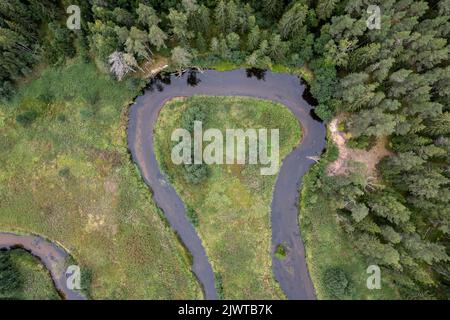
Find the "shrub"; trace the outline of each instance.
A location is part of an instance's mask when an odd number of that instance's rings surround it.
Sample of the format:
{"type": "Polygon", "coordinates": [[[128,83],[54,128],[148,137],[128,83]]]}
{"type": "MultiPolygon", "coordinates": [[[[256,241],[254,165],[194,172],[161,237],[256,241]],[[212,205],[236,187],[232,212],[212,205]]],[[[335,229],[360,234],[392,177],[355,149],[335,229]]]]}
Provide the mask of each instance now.
{"type": "Polygon", "coordinates": [[[25,126],[31,125],[37,118],[39,116],[38,112],[33,110],[28,110],[30,111],[26,111],[20,114],[16,117],[16,121],[22,125],[25,126]]]}
{"type": "Polygon", "coordinates": [[[67,121],[67,117],[63,114],[58,114],[57,119],[59,122],[63,123],[67,121]]]}
{"type": "Polygon", "coordinates": [[[54,100],[54,96],[50,91],[46,91],[38,96],[38,99],[43,102],[47,104],[49,104],[54,100]]]}
{"type": "Polygon", "coordinates": [[[277,246],[275,251],[275,255],[279,260],[283,260],[285,259],[287,254],[286,250],[284,246],[280,244],[280,245],[277,246]]]}
{"type": "Polygon", "coordinates": [[[194,184],[198,184],[202,182],[207,178],[209,174],[209,170],[206,164],[188,164],[184,166],[185,170],[185,177],[187,181],[188,182],[194,184]]]}
{"type": "Polygon", "coordinates": [[[12,262],[10,256],[10,252],[0,251],[0,296],[9,296],[21,288],[22,284],[22,279],[20,274],[12,262]]]}
{"type": "Polygon", "coordinates": [[[73,33],[64,26],[54,22],[48,24],[49,35],[50,35],[49,39],[45,45],[44,56],[49,63],[53,65],[58,65],[64,62],[66,57],[71,58],[75,56],[76,52],[73,43],[73,33]]]}
{"type": "Polygon", "coordinates": [[[189,132],[193,132],[194,128],[194,121],[199,121],[203,122],[206,120],[207,116],[205,112],[201,106],[199,105],[194,105],[186,110],[183,114],[182,116],[181,123],[182,127],[189,131],[189,132]]]}
{"type": "MultiPolygon", "coordinates": [[[[201,105],[193,105],[184,112],[181,119],[181,126],[187,130],[192,133],[194,130],[194,121],[199,121],[203,122],[207,119],[207,115],[201,105]]],[[[209,173],[209,167],[205,164],[188,164],[184,166],[185,172],[185,177],[187,182],[194,184],[198,184],[204,181],[208,177],[209,173]]],[[[191,154],[194,155],[193,151],[191,154]]]]}
{"type": "Polygon", "coordinates": [[[71,168],[65,167],[60,170],[59,171],[58,173],[60,177],[65,178],[69,178],[71,174],[70,169],[71,168]]]}
{"type": "Polygon", "coordinates": [[[187,215],[187,216],[189,220],[192,224],[193,226],[197,227],[199,225],[199,221],[197,213],[193,208],[189,207],[188,207],[186,211],[187,215]]]}
{"type": "Polygon", "coordinates": [[[372,148],[375,142],[375,138],[371,136],[363,135],[360,136],[356,138],[350,138],[348,141],[348,146],[351,148],[363,149],[368,150],[372,148]]]}
{"type": "Polygon", "coordinates": [[[84,267],[82,267],[81,272],[81,289],[84,294],[89,298],[91,295],[91,286],[93,273],[91,269],[84,267]]]}
{"type": "Polygon", "coordinates": [[[2,83],[0,86],[0,100],[5,99],[7,100],[8,99],[15,94],[15,90],[13,86],[10,81],[5,81],[5,79],[2,79],[2,83]]]}
{"type": "Polygon", "coordinates": [[[333,116],[333,110],[328,106],[324,104],[320,104],[314,109],[316,114],[324,121],[330,121],[333,116]]]}
{"type": "Polygon", "coordinates": [[[126,87],[131,91],[136,91],[145,86],[145,82],[138,78],[133,77],[126,79],[126,87]]]}
{"type": "Polygon", "coordinates": [[[219,299],[222,300],[224,299],[224,294],[223,281],[222,276],[218,273],[216,271],[215,276],[215,284],[218,296],[219,299]]]}
{"type": "Polygon", "coordinates": [[[341,268],[337,267],[333,267],[328,269],[324,272],[323,278],[323,282],[328,293],[328,294],[337,298],[340,298],[347,294],[349,289],[349,282],[345,273],[341,268]]]}
{"type": "Polygon", "coordinates": [[[87,108],[84,108],[80,110],[80,115],[82,120],[88,120],[94,116],[95,114],[96,113],[92,110],[87,108]]]}
{"type": "Polygon", "coordinates": [[[95,106],[100,102],[101,98],[100,93],[98,90],[94,90],[92,91],[88,91],[85,96],[85,98],[88,104],[92,106],[95,106]]]}

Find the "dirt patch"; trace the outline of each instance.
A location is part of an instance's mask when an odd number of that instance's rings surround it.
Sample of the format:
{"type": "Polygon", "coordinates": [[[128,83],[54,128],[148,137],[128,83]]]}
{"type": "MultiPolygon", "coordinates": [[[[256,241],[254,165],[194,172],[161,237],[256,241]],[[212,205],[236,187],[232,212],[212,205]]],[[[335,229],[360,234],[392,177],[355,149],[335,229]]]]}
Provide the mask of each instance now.
{"type": "Polygon", "coordinates": [[[104,183],[104,185],[105,191],[114,195],[117,194],[118,190],[118,186],[116,182],[112,179],[107,179],[104,183]]]}
{"type": "Polygon", "coordinates": [[[123,162],[123,158],[122,154],[117,151],[113,150],[114,151],[95,149],[90,149],[87,153],[88,161],[94,164],[97,170],[100,172],[101,176],[108,176],[112,170],[121,166],[123,162]]]}
{"type": "Polygon", "coordinates": [[[238,164],[231,164],[233,165],[229,165],[228,170],[230,172],[240,180],[242,179],[242,175],[241,171],[244,169],[244,165],[238,164]]]}
{"type": "Polygon", "coordinates": [[[327,175],[338,175],[349,174],[355,166],[351,163],[359,163],[363,164],[362,169],[366,176],[369,177],[378,178],[378,174],[376,168],[376,166],[383,157],[392,155],[392,152],[386,149],[387,138],[383,137],[377,138],[375,145],[369,150],[354,149],[347,147],[345,134],[338,129],[339,123],[343,120],[343,116],[339,116],[330,121],[329,128],[331,138],[338,148],[339,152],[338,159],[329,165],[327,175]]]}
{"type": "Polygon", "coordinates": [[[89,213],[87,215],[87,222],[85,228],[86,231],[89,232],[95,231],[101,229],[102,227],[105,223],[105,216],[103,215],[96,215],[89,213]]]}
{"type": "Polygon", "coordinates": [[[166,68],[168,67],[168,59],[165,57],[159,56],[157,56],[153,59],[143,64],[140,71],[139,72],[139,76],[145,79],[146,78],[150,78],[156,75],[166,68]]]}

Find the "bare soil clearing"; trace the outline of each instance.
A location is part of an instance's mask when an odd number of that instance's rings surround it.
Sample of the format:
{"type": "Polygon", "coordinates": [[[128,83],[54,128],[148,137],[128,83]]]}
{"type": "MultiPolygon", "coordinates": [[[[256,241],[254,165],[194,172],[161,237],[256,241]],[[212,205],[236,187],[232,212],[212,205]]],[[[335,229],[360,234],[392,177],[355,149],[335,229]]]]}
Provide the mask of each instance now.
{"type": "Polygon", "coordinates": [[[339,156],[337,160],[330,164],[328,168],[328,175],[342,175],[350,173],[355,167],[352,163],[362,163],[363,167],[362,169],[365,176],[374,178],[378,177],[376,166],[383,157],[392,155],[392,152],[386,149],[386,137],[378,138],[375,145],[370,150],[352,149],[347,146],[347,140],[344,133],[339,130],[339,123],[343,120],[343,116],[341,115],[332,120],[329,125],[329,129],[331,138],[338,148],[339,152],[339,156]]]}
{"type": "Polygon", "coordinates": [[[158,74],[163,70],[168,67],[168,59],[165,57],[160,56],[156,56],[154,59],[146,63],[141,67],[142,69],[137,71],[139,72],[141,77],[145,79],[146,78],[150,78],[158,74]]]}

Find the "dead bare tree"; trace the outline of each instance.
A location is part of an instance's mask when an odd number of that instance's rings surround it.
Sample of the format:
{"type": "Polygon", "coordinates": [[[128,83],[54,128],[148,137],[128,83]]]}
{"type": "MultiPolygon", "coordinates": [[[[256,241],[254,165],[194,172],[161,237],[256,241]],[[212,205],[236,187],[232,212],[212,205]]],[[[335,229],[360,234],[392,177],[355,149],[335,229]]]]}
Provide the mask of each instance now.
{"type": "Polygon", "coordinates": [[[109,56],[108,61],[110,65],[110,72],[114,74],[117,78],[120,82],[124,76],[130,71],[134,71],[134,69],[130,66],[125,58],[123,53],[118,51],[115,51],[109,56]]]}

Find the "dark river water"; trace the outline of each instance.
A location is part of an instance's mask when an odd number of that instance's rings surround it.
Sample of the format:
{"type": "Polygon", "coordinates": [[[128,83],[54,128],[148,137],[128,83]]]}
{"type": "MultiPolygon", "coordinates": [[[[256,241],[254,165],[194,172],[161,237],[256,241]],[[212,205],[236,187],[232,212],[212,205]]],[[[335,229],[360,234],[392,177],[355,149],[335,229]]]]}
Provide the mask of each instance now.
{"type": "Polygon", "coordinates": [[[187,72],[180,77],[166,76],[154,79],[142,95],[138,97],[130,109],[128,131],[128,146],[134,162],[138,165],[143,178],[152,191],[155,202],[163,211],[169,223],[193,258],[192,270],[202,285],[206,299],[218,299],[213,271],[201,241],[186,215],[185,206],[175,190],[161,171],[154,152],[153,132],[161,109],[168,100],[177,97],[186,97],[194,95],[247,96],[265,99],[280,103],[289,108],[302,125],[303,135],[302,141],[284,160],[277,177],[271,205],[272,253],[273,272],[283,291],[289,299],[315,299],[315,292],[308,271],[305,258],[305,252],[299,229],[298,218],[299,192],[304,174],[315,163],[308,156],[319,156],[325,146],[325,125],[314,116],[313,107],[304,100],[302,96],[306,87],[300,81],[298,77],[292,75],[268,72],[253,69],[219,72],[210,70],[203,73],[187,72]],[[281,260],[274,256],[275,248],[281,244],[286,248],[286,258],[281,260]]]}

